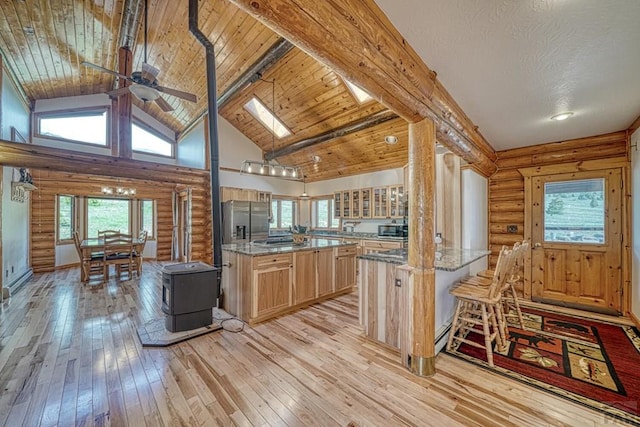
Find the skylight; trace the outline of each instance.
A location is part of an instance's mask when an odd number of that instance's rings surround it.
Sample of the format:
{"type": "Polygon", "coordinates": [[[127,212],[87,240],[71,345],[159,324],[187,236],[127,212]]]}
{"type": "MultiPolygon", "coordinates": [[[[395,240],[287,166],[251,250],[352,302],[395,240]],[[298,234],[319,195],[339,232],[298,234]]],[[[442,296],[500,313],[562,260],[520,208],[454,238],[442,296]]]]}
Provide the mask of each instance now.
{"type": "Polygon", "coordinates": [[[283,138],[292,134],[279,119],[255,97],[254,97],[243,106],[258,120],[274,134],[279,138],[283,138]]]}
{"type": "Polygon", "coordinates": [[[358,103],[362,104],[369,101],[373,100],[373,98],[366,92],[362,89],[356,85],[346,80],[344,80],[344,81],[351,92],[358,102],[358,103]]]}

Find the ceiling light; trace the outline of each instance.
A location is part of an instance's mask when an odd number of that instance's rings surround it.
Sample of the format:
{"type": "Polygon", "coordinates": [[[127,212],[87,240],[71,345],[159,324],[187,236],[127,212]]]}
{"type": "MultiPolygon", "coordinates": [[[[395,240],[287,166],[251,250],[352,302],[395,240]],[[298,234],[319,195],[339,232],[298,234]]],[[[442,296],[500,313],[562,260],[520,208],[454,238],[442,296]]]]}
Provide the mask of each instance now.
{"type": "Polygon", "coordinates": [[[566,120],[574,114],[573,112],[562,112],[564,113],[557,114],[551,117],[551,120],[560,121],[566,120]]]}
{"type": "Polygon", "coordinates": [[[392,145],[396,144],[398,142],[398,138],[394,135],[388,135],[386,136],[385,136],[384,140],[387,144],[392,145]]]}
{"type": "Polygon", "coordinates": [[[306,191],[306,180],[303,176],[303,192],[300,197],[300,199],[308,199],[309,197],[309,196],[306,191]]]}
{"type": "Polygon", "coordinates": [[[138,98],[143,101],[147,102],[148,101],[153,101],[157,99],[160,95],[158,91],[154,89],[144,85],[133,83],[129,88],[130,92],[134,94],[138,98]]]}
{"type": "Polygon", "coordinates": [[[303,179],[301,170],[297,167],[293,166],[286,166],[268,162],[269,161],[249,160],[244,160],[239,171],[243,174],[266,175],[270,175],[270,176],[288,180],[299,181],[303,179]]]}
{"type": "Polygon", "coordinates": [[[314,155],[311,157],[313,162],[315,163],[319,163],[321,161],[321,157],[318,155],[314,155]]]}

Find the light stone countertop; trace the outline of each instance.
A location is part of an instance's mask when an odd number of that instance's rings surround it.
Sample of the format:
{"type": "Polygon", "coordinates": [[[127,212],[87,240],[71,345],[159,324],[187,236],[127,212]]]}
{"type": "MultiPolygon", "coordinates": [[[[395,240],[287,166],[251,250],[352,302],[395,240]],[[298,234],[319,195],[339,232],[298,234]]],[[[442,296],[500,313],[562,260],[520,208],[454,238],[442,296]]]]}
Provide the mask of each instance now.
{"type": "MultiPolygon", "coordinates": [[[[489,250],[473,250],[457,248],[445,248],[436,252],[435,269],[445,271],[455,271],[491,253],[489,250]]],[[[407,248],[401,248],[382,252],[374,253],[358,256],[359,259],[389,263],[401,265],[407,263],[407,248]]]]}

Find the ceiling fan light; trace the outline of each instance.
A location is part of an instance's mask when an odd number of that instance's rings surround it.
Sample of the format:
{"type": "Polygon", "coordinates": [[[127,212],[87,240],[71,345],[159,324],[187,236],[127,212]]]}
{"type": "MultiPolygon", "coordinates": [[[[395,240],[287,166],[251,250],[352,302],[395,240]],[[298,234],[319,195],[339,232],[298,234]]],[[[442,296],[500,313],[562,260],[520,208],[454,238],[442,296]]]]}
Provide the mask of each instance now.
{"type": "Polygon", "coordinates": [[[135,83],[128,87],[130,91],[138,98],[143,101],[147,102],[148,101],[153,101],[157,99],[160,95],[158,91],[152,88],[139,84],[135,83]]]}

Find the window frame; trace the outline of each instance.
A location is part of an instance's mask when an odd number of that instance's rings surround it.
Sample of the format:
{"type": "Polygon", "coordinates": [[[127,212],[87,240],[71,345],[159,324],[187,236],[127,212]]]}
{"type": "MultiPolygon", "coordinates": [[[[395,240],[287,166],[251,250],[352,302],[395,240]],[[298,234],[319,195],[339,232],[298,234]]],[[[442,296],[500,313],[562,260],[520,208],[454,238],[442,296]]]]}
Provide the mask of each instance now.
{"type": "Polygon", "coordinates": [[[292,222],[292,226],[300,223],[298,219],[300,207],[299,206],[299,200],[294,197],[284,196],[272,196],[271,203],[277,203],[277,212],[272,212],[272,217],[275,221],[277,218],[277,224],[272,227],[271,223],[269,228],[270,230],[279,231],[289,230],[289,228],[282,227],[282,218],[281,214],[282,210],[282,201],[292,202],[294,210],[293,215],[292,222]]]}
{"type": "Polygon", "coordinates": [[[57,194],[56,197],[56,244],[68,244],[73,243],[74,238],[73,234],[77,229],[77,207],[76,196],[67,194],[57,194]],[[60,197],[69,197],[71,200],[71,236],[67,239],[60,239],[60,197]]]}
{"type": "Polygon", "coordinates": [[[152,222],[151,227],[152,229],[151,234],[148,234],[147,237],[148,240],[156,240],[156,231],[157,233],[156,224],[156,218],[157,214],[156,207],[156,199],[138,199],[138,228],[140,232],[143,228],[142,229],[143,221],[143,208],[144,202],[148,202],[147,201],[152,203],[152,222]]]}
{"type": "Polygon", "coordinates": [[[151,126],[146,123],[138,117],[134,115],[131,121],[131,132],[133,136],[133,127],[134,125],[140,128],[158,138],[170,144],[171,148],[171,155],[169,156],[157,153],[151,153],[146,151],[136,150],[133,147],[133,138],[132,136],[131,146],[132,152],[139,154],[158,157],[166,159],[175,159],[176,155],[176,141],[171,139],[151,126]]]}
{"type": "Polygon", "coordinates": [[[84,236],[87,238],[95,238],[98,236],[89,236],[89,201],[92,199],[111,200],[128,201],[128,230],[120,230],[124,233],[131,234],[133,225],[133,217],[132,212],[134,199],[113,197],[88,196],[84,198],[84,236]]]}
{"type": "Polygon", "coordinates": [[[46,111],[34,113],[34,137],[51,140],[83,145],[86,146],[111,149],[111,127],[112,119],[111,108],[108,106],[99,106],[97,107],[92,107],[46,111]],[[105,114],[105,144],[98,144],[85,141],[76,140],[42,134],[40,122],[44,118],[65,118],[80,117],[92,115],[91,113],[98,115],[105,114]]]}
{"type": "Polygon", "coordinates": [[[334,213],[335,213],[334,206],[334,195],[325,195],[323,196],[316,196],[311,198],[311,220],[313,229],[322,230],[340,230],[340,218],[335,218],[334,213]],[[329,218],[329,223],[332,223],[334,219],[338,219],[338,223],[335,228],[331,226],[327,227],[318,227],[318,201],[328,200],[329,218]]]}

